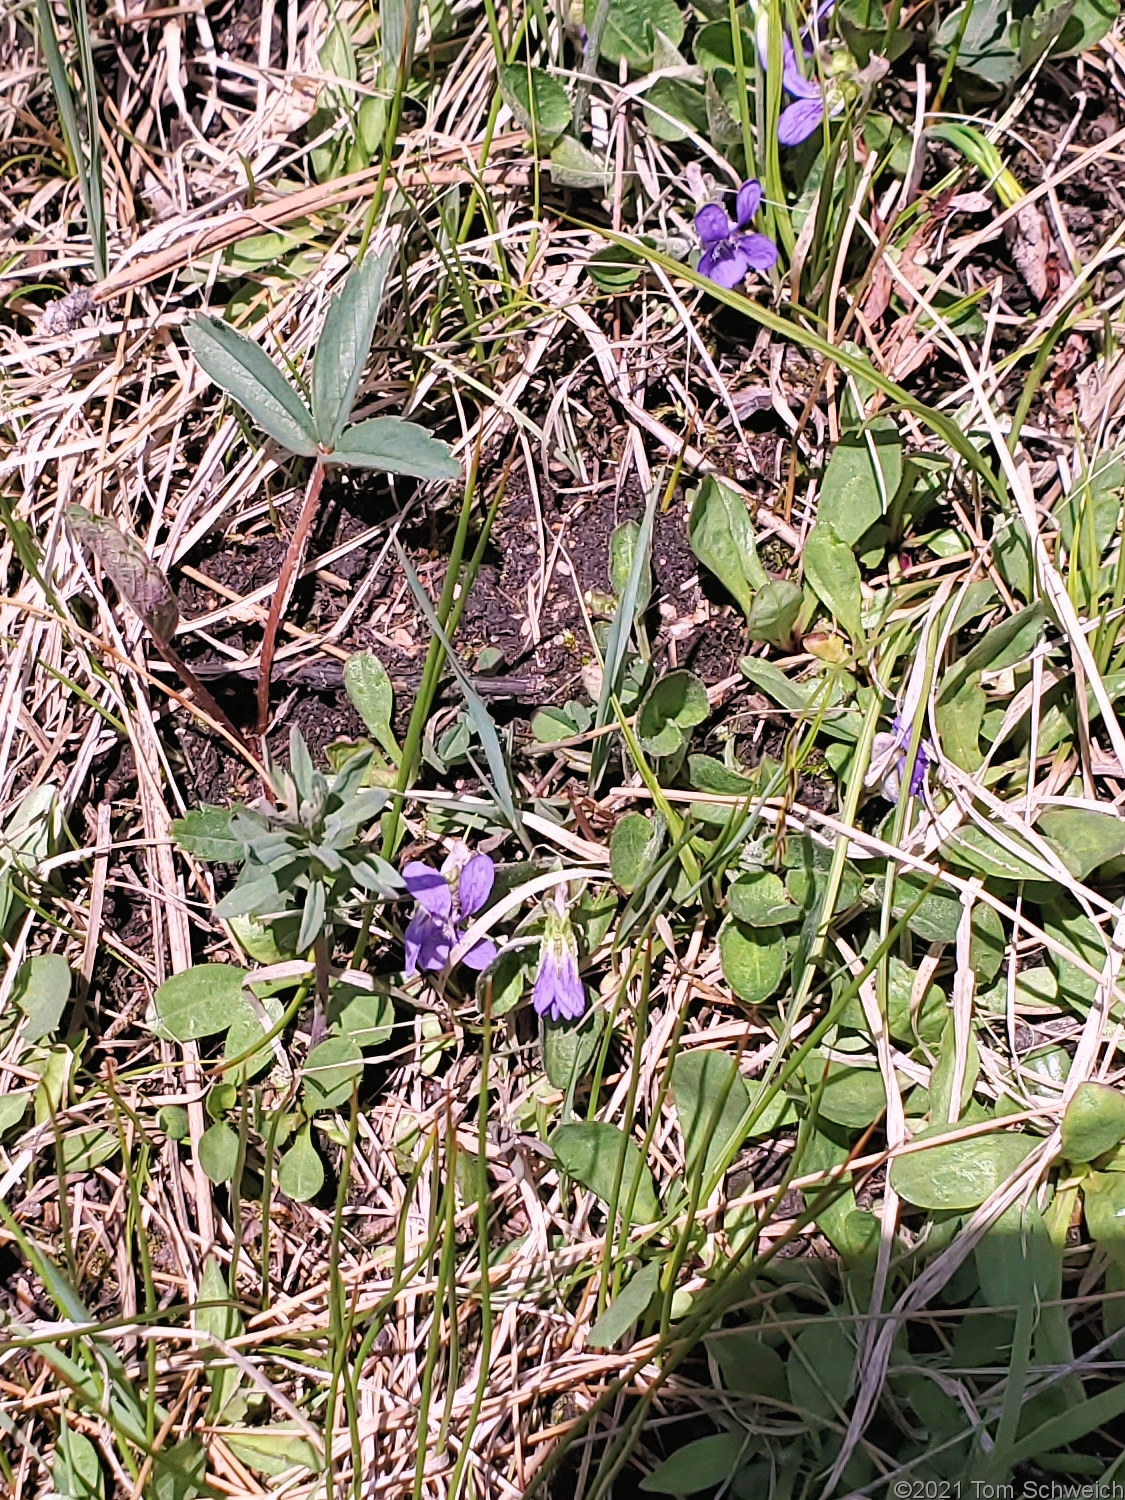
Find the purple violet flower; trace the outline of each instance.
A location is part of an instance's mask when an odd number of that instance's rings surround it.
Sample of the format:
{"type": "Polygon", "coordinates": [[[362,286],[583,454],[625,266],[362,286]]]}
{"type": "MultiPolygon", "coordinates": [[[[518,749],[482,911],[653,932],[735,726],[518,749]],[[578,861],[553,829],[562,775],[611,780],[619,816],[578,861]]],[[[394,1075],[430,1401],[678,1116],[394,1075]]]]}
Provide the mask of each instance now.
{"type": "MultiPolygon", "coordinates": [[[[779,119],[777,133],[779,144],[789,147],[800,145],[820,129],[825,116],[834,117],[843,111],[844,101],[839,82],[831,76],[825,84],[805,78],[798,64],[797,55],[789,36],[782,34],[782,87],[795,100],[783,110],[779,119]]],[[[803,52],[811,56],[810,33],[813,42],[819,39],[820,23],[833,8],[836,0],[824,0],[817,9],[812,22],[801,34],[803,52]]],[[[768,15],[763,9],[758,16],[756,41],[762,69],[767,70],[768,36],[768,15]]],[[[851,60],[842,54],[839,59],[847,68],[851,60]]]]}
{"type": "Polygon", "coordinates": [[[762,187],[756,179],[743,182],[737,193],[735,218],[733,222],[720,204],[708,203],[696,213],[694,224],[703,246],[703,253],[698,264],[698,271],[726,289],[735,289],[751,270],[763,272],[772,268],[778,257],[777,246],[764,235],[746,232],[762,201],[762,187]]]}
{"type": "MultiPolygon", "coordinates": [[[[409,862],[403,869],[403,879],[417,906],[405,933],[405,973],[408,978],[420,970],[435,971],[445,967],[461,932],[488,900],[495,878],[495,863],[488,855],[471,855],[465,845],[457,844],[439,870],[420,862],[409,862]]],[[[473,969],[485,969],[497,954],[496,945],[489,939],[483,939],[464,955],[463,962],[473,969]]]]}
{"type": "Polygon", "coordinates": [[[540,966],[533,988],[533,1004],[537,1013],[556,1023],[561,1020],[578,1021],[586,1010],[586,993],[578,971],[577,946],[566,910],[566,899],[561,886],[555,900],[545,903],[546,921],[540,952],[540,966]]]}
{"type": "MultiPolygon", "coordinates": [[[[881,793],[887,801],[898,802],[902,780],[906,773],[907,755],[913,733],[913,725],[897,715],[892,722],[890,733],[882,732],[875,736],[872,748],[872,781],[881,777],[881,793]]],[[[932,751],[924,741],[920,740],[909,776],[908,793],[912,798],[922,795],[932,758],[932,751]]]]}
{"type": "Polygon", "coordinates": [[[790,104],[780,113],[777,134],[779,144],[789,147],[801,144],[820,129],[826,113],[826,96],[824,88],[818,83],[805,79],[798,68],[795,51],[789,38],[783,39],[783,89],[797,101],[790,104]]]}

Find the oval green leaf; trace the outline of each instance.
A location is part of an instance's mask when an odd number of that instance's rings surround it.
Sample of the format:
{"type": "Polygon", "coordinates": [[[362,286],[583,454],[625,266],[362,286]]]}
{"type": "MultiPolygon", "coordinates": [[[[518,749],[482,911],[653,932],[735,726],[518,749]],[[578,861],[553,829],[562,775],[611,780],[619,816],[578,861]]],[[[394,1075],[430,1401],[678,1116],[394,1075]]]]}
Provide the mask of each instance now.
{"type": "Polygon", "coordinates": [[[233,1177],[237,1164],[239,1145],[239,1136],[225,1121],[217,1121],[205,1131],[199,1142],[199,1163],[211,1181],[217,1183],[227,1182],[233,1177]]]}
{"type": "Polygon", "coordinates": [[[779,986],[784,972],[786,952],[784,938],[778,928],[768,928],[756,933],[729,918],[720,931],[719,940],[720,957],[723,975],[738,998],[749,1004],[758,1004],[769,998],[779,986]]]}
{"type": "MultiPolygon", "coordinates": [[[[1036,1138],[1021,1134],[1000,1132],[952,1142],[897,1157],[891,1167],[890,1182],[895,1191],[906,1201],[917,1207],[930,1210],[965,1211],[977,1208],[1020,1167],[1028,1155],[1040,1143],[1036,1138]]],[[[948,1133],[948,1127],[940,1126],[935,1133],[948,1133]]]]}
{"type": "Polygon", "coordinates": [[[1088,1081],[1079,1085],[1065,1111],[1061,1131],[1062,1151],[1065,1158],[1073,1162],[1089,1162],[1113,1149],[1125,1139],[1125,1096],[1107,1085],[1088,1081]]]}
{"type": "Polygon", "coordinates": [[[324,1181],[324,1170],[322,1162],[311,1140],[311,1127],[306,1127],[298,1136],[294,1144],[282,1158],[279,1165],[277,1178],[279,1189],[296,1202],[310,1201],[320,1191],[324,1181]]]}
{"type": "Polygon", "coordinates": [[[659,1217],[660,1211],[651,1173],[636,1144],[612,1124],[594,1121],[559,1126],[550,1140],[560,1166],[567,1174],[592,1191],[606,1204],[610,1201],[622,1149],[625,1157],[617,1203],[618,1212],[624,1213],[636,1186],[632,1218],[634,1223],[651,1223],[659,1217]]]}

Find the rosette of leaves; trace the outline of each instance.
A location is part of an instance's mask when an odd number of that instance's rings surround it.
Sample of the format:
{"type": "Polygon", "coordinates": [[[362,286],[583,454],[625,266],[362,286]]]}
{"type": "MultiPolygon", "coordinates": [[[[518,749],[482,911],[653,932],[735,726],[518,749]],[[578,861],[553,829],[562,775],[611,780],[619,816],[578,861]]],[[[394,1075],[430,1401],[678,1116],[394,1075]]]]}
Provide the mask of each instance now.
{"type": "Polygon", "coordinates": [[[334,776],[328,777],[316,770],[301,732],[295,728],[290,733],[290,764],[288,771],[268,762],[267,772],[275,803],[263,800],[252,806],[202,807],[173,823],[173,835],[180,848],[203,859],[242,864],[237,883],[216,907],[216,915],[225,919],[247,916],[268,924],[299,912],[296,953],[318,952],[318,989],[323,989],[319,969],[326,968],[328,943],[340,906],[358,893],[385,898],[397,896],[403,887],[395,870],[361,839],[361,830],[379,816],[386,802],[386,790],[365,788],[362,783],[371,758],[371,749],[361,749],[349,757],[334,776]]]}

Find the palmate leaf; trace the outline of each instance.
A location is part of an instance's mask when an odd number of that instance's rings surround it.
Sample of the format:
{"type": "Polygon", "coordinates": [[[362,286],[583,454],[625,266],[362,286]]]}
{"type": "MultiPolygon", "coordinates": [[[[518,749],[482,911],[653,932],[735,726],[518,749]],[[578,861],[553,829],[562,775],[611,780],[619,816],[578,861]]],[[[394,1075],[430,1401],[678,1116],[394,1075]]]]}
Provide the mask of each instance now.
{"type": "Polygon", "coordinates": [[[328,461],[406,475],[427,480],[454,479],[460,475],[460,464],[446,443],[431,436],[424,427],[397,417],[386,416],[369,419],[344,430],[328,461]]]}
{"type": "Polygon", "coordinates": [[[259,345],[226,323],[210,317],[198,317],[186,326],[185,337],[200,366],[225,391],[238,402],[267,433],[293,453],[308,457],[316,456],[317,449],[316,433],[311,415],[304,403],[259,345]]]}
{"type": "Polygon", "coordinates": [[[330,306],[313,363],[312,380],[312,409],[316,435],[325,449],[335,448],[349,416],[370,348],[383,296],[386,279],[394,254],[394,247],[389,247],[379,255],[370,257],[350,272],[341,291],[330,306]]]}

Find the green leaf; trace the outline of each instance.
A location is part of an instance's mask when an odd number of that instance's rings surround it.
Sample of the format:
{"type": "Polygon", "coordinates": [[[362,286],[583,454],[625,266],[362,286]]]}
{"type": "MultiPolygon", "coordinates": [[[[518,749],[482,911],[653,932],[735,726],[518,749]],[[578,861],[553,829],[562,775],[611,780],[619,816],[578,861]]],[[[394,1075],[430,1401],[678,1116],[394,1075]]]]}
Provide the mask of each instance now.
{"type": "Polygon", "coordinates": [[[333,987],[331,1010],[334,1015],[333,1029],[359,1049],[364,1050],[382,1047],[392,1035],[394,1023],[394,1006],[390,996],[384,993],[359,990],[343,983],[333,987]]]}
{"type": "Polygon", "coordinates": [[[242,1429],[237,1431],[224,1431],[223,1440],[237,1459],[253,1471],[272,1477],[278,1476],[291,1469],[299,1468],[318,1473],[322,1466],[318,1452],[308,1437],[301,1433],[293,1424],[275,1423],[263,1427],[242,1429]]]}
{"type": "Polygon", "coordinates": [[[1125,1138],[1125,1097],[1115,1089],[1103,1084],[1088,1081],[1080,1084],[1071,1099],[1064,1114],[1061,1133],[1063,1157],[1072,1162],[1089,1162],[1118,1146],[1125,1138]]]}
{"type": "Polygon", "coordinates": [[[16,1000],[25,1017],[22,1039],[27,1044],[38,1042],[56,1031],[70,997],[71,983],[71,970],[65,958],[58,953],[45,953],[32,956],[21,966],[16,985],[16,1000]]]}
{"type": "Polygon", "coordinates": [[[608,192],[612,187],[614,172],[612,161],[603,155],[595,154],[570,135],[563,135],[553,145],[550,155],[550,173],[554,185],[598,192],[608,192]]]}
{"type": "MultiPolygon", "coordinates": [[[[623,523],[615,529],[611,535],[609,545],[609,577],[615,595],[621,599],[628,587],[640,541],[641,528],[638,522],[631,520],[623,523]]],[[[647,609],[651,598],[651,571],[648,555],[640,563],[634,606],[634,618],[640,620],[647,609]]]]}
{"type": "Polygon", "coordinates": [[[677,670],[668,673],[654,684],[645,697],[638,711],[636,722],[638,741],[650,755],[665,756],[676,754],[690,736],[688,731],[706,719],[710,712],[706,688],[700,679],[687,670],[677,670]]]}
{"type": "MultiPolygon", "coordinates": [[[[224,1041],[223,1052],[224,1059],[229,1061],[246,1053],[255,1046],[259,1049],[244,1062],[224,1075],[233,1085],[253,1079],[269,1067],[274,1057],[272,1045],[265,1041],[266,1030],[251,1001],[247,999],[244,1008],[239,1010],[231,1024],[224,1041]]],[[[280,1020],[283,1010],[280,1001],[270,995],[259,1001],[271,1028],[280,1020]]]]}
{"type": "Polygon", "coordinates": [[[120,1149],[121,1142],[117,1131],[110,1127],[90,1127],[66,1133],[62,1138],[61,1151],[63,1171],[78,1173],[92,1170],[114,1156],[120,1149]]]}
{"type": "Polygon", "coordinates": [[[324,883],[319,879],[310,880],[301,915],[301,921],[297,939],[297,953],[307,953],[324,931],[327,908],[327,897],[324,883]]]}
{"type": "Polygon", "coordinates": [[[206,1451],[198,1438],[190,1437],[172,1447],[155,1453],[153,1465],[151,1488],[152,1500],[194,1500],[205,1492],[207,1460],[206,1451]]]}
{"type": "Polygon", "coordinates": [[[782,1401],[789,1397],[785,1365],[777,1351],[761,1339],[751,1329],[735,1329],[708,1336],[706,1347],[718,1364],[724,1390],[734,1395],[756,1395],[782,1401]]]}
{"type": "Polygon", "coordinates": [[[741,1123],[749,1108],[751,1093],[739,1073],[735,1058],[725,1052],[709,1049],[693,1049],[678,1054],[672,1066],[671,1087],[685,1149],[685,1166],[689,1176],[694,1175],[702,1159],[705,1182],[732,1147],[740,1145],[745,1133],[741,1123]]]}
{"type": "Polygon", "coordinates": [[[683,1496],[725,1485],[734,1473],[743,1452],[750,1445],[747,1438],[734,1432],[726,1432],[689,1442],[641,1480],[640,1488],[643,1492],[664,1495],[683,1496]]]}
{"type": "Polygon", "coordinates": [[[719,943],[722,972],[735,994],[747,1004],[756,1005],[769,998],[780,984],[785,968],[785,940],[779,929],[769,928],[758,934],[729,918],[720,931],[719,943]]]}
{"type": "Polygon", "coordinates": [[[556,1088],[566,1092],[585,1076],[596,1055],[604,1026],[604,1016],[602,1010],[592,1009],[577,1022],[544,1018],[542,1034],[542,1054],[544,1070],[549,1081],[556,1088]]]}
{"type": "MultiPolygon", "coordinates": [[[[607,20],[601,43],[601,58],[615,66],[623,57],[633,70],[646,71],[652,61],[656,43],[656,33],[661,32],[674,47],[678,46],[684,34],[684,19],[675,0],[609,0],[607,20]]],[[[592,27],[599,0],[584,0],[584,16],[587,29],[592,27]]]]}
{"type": "MultiPolygon", "coordinates": [[[[897,1157],[891,1166],[890,1184],[902,1198],[917,1207],[932,1210],[966,1211],[978,1207],[1019,1168],[1028,1155],[1039,1143],[1035,1137],[1014,1133],[995,1133],[952,1142],[897,1157]]],[[[948,1133],[948,1126],[931,1127],[933,1133],[948,1133]]],[[[923,1140],[928,1132],[923,1130],[916,1139],[923,1140]]]]}
{"type": "Polygon", "coordinates": [[[791,681],[774,663],[759,657],[744,657],[739,664],[742,674],[764,693],[781,707],[793,712],[806,713],[810,710],[810,700],[806,691],[791,681]]]}
{"type": "Polygon", "coordinates": [[[362,651],[350,655],[344,667],[344,684],[349,698],[369,731],[396,764],[401,758],[401,750],[391,728],[393,709],[393,689],[390,678],[382,662],[372,652],[362,651]]]}
{"type": "Polygon", "coordinates": [[[1065,866],[1076,880],[1083,881],[1094,869],[1125,852],[1125,820],[1110,814],[1083,807],[1067,807],[1055,805],[1042,808],[1036,822],[1037,830],[1047,838],[1057,850],[1065,866]]]}
{"type": "Polygon", "coordinates": [[[500,66],[498,73],[498,82],[501,95],[519,125],[543,146],[548,146],[565,131],[572,118],[571,107],[565,88],[545,70],[519,62],[500,66]]]}
{"type": "Polygon", "coordinates": [[[980,1066],[979,1048],[974,1029],[970,1023],[967,1045],[963,1052],[957,1036],[953,1016],[946,1017],[941,1037],[938,1060],[931,1073],[928,1119],[931,1125],[947,1125],[953,1118],[952,1086],[960,1063],[962,1077],[960,1094],[956,1112],[959,1119],[968,1106],[978,1079],[980,1066]]]}
{"type": "Polygon", "coordinates": [[[200,1280],[198,1302],[195,1312],[195,1326],[215,1338],[226,1341],[241,1331],[242,1322],[237,1306],[232,1298],[226,1277],[215,1256],[208,1255],[200,1280]]]}
{"type": "Polygon", "coordinates": [[[834,617],[845,629],[855,645],[860,645],[863,635],[861,619],[861,580],[858,566],[850,546],[835,535],[831,528],[819,522],[807,536],[802,556],[805,577],[813,591],[834,617]]]}
{"type": "Polygon", "coordinates": [[[297,1137],[293,1145],[282,1158],[278,1166],[277,1180],[280,1190],[295,1202],[305,1202],[311,1200],[322,1188],[324,1181],[324,1170],[322,1162],[311,1141],[311,1127],[306,1127],[297,1137]]]}
{"type": "Polygon", "coordinates": [[[422,425],[392,416],[370,418],[346,429],[337,443],[329,462],[411,476],[426,480],[457,479],[461,474],[461,465],[445,442],[434,437],[422,425]]]}
{"type": "Polygon", "coordinates": [[[190,1132],[190,1124],[187,1110],[181,1105],[166,1105],[159,1110],[157,1118],[161,1129],[169,1140],[179,1142],[188,1139],[190,1132]]]}
{"type": "Polygon", "coordinates": [[[314,1112],[338,1109],[350,1100],[354,1081],[363,1075],[363,1057],[357,1045],[347,1036],[330,1036],[309,1053],[303,1072],[303,1089],[306,1108],[314,1112]]]}
{"type": "Polygon", "coordinates": [[[692,789],[704,793],[726,796],[740,796],[756,791],[756,782],[749,777],[730,770],[719,760],[711,756],[697,754],[688,756],[688,774],[692,789]]]}
{"type": "Polygon", "coordinates": [[[1057,57],[1076,56],[1094,47],[1109,31],[1120,12],[1116,0],[1076,0],[1052,48],[1052,55],[1057,57]]]}
{"type": "Polygon", "coordinates": [[[316,435],[325,449],[334,449],[346,424],[368,356],[382,300],[386,278],[396,252],[392,245],[381,253],[368,258],[349,272],[340,293],[335,297],[326,316],[313,361],[311,387],[312,411],[316,435]]]}
{"type": "Polygon", "coordinates": [[[185,337],[199,365],[220,387],[236,400],[267,433],[293,453],[313,458],[317,451],[316,432],[312,417],[303,401],[258,344],[226,323],[211,317],[198,316],[185,327],[185,337]]]}
{"type": "Polygon", "coordinates": [[[246,970],[223,964],[198,965],[171,977],[155,991],[155,1008],[158,1021],[171,1037],[179,1041],[200,1039],[227,1030],[241,1010],[251,1009],[242,991],[246,970]]]}
{"type": "Polygon", "coordinates": [[[752,928],[776,926],[800,919],[803,911],[790,898],[783,882],[775,873],[765,871],[739,877],[726,892],[729,910],[737,920],[752,928]]]}
{"type": "Polygon", "coordinates": [[[628,292],[640,274],[645,263],[639,253],[628,247],[610,244],[595,252],[586,262],[585,269],[599,290],[614,295],[621,295],[628,292]]]}
{"type": "Polygon", "coordinates": [[[603,1350],[613,1349],[645,1312],[659,1286],[662,1268],[658,1261],[653,1261],[640,1268],[598,1319],[588,1333],[586,1343],[588,1347],[603,1350]]]}
{"type": "Polygon", "coordinates": [[[67,1500],[101,1500],[104,1495],[104,1477],[97,1449],[87,1437],[64,1422],[60,1429],[52,1471],[52,1485],[56,1495],[67,1500]]]}
{"type": "Polygon", "coordinates": [[[565,1172],[608,1204],[611,1198],[622,1150],[625,1156],[617,1205],[618,1212],[624,1214],[636,1184],[636,1194],[633,1209],[633,1223],[651,1223],[660,1217],[660,1210],[650,1171],[635,1143],[613,1124],[593,1121],[558,1126],[550,1140],[559,1165],[565,1172]]]}
{"type": "Polygon", "coordinates": [[[215,1121],[204,1133],[199,1142],[199,1162],[211,1182],[220,1183],[229,1181],[235,1173],[239,1148],[239,1135],[225,1121],[215,1121]]]}
{"type": "Polygon", "coordinates": [[[855,1347],[842,1326],[836,1322],[826,1320],[806,1328],[798,1335],[786,1366],[791,1403],[801,1412],[828,1422],[836,1421],[840,1412],[846,1413],[856,1358],[855,1347]]]}
{"type": "Polygon", "coordinates": [[[1084,1211],[1088,1232],[1102,1249],[1120,1266],[1125,1266],[1125,1173],[1117,1172],[1089,1173],[1082,1182],[1084,1211]]]}
{"type": "Polygon", "coordinates": [[[689,541],[695,557],[717,577],[748,618],[752,607],[755,590],[766,587],[769,580],[757,557],[751,520],[744,499],[714,476],[707,476],[694,494],[689,521],[689,541]]]}
{"type": "Polygon", "coordinates": [[[852,547],[885,512],[884,497],[888,504],[894,497],[903,478],[902,443],[896,423],[890,417],[876,417],[861,431],[844,434],[833,453],[825,471],[817,501],[817,525],[827,525],[839,540],[852,547]]]}
{"type": "Polygon", "coordinates": [[[940,847],[941,858],[950,864],[994,879],[1044,881],[1051,879],[1044,857],[1009,826],[1002,829],[1003,845],[986,828],[973,824],[958,829],[946,839],[940,847]]]}
{"type": "Polygon", "coordinates": [[[232,863],[242,861],[245,851],[244,842],[231,832],[231,810],[215,806],[202,806],[188,812],[184,817],[173,821],[171,825],[172,839],[181,850],[206,860],[232,863]]]}
{"type": "Polygon", "coordinates": [[[654,822],[639,812],[630,812],[623,815],[614,826],[610,842],[610,871],[615,884],[629,895],[639,887],[651,871],[663,843],[665,830],[662,821],[654,822]]]}
{"type": "Polygon", "coordinates": [[[863,1129],[881,1117],[886,1107],[886,1092],[881,1072],[873,1068],[848,1067],[835,1060],[829,1062],[817,1054],[812,1054],[804,1061],[803,1072],[809,1089],[810,1103],[815,1100],[819,1117],[850,1129],[863,1129]],[[828,1076],[819,1094],[820,1082],[826,1071],[828,1076]]]}
{"type": "Polygon", "coordinates": [[[794,627],[802,606],[804,596],[799,586],[787,580],[773,580],[757,591],[747,617],[748,634],[751,640],[765,641],[784,649],[792,642],[794,627]]]}

